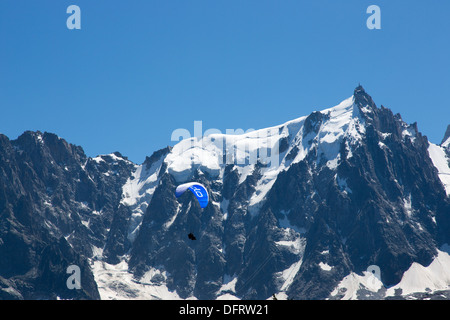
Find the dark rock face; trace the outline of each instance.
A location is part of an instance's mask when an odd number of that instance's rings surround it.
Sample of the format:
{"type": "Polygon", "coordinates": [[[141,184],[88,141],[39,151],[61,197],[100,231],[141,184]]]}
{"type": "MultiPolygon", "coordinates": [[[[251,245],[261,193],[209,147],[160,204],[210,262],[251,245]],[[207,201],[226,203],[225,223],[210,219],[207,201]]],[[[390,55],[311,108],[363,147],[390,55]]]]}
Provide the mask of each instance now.
{"type": "MultiPolygon", "coordinates": [[[[291,299],[313,299],[340,298],[330,294],[343,278],[352,273],[362,274],[371,265],[379,266],[384,286],[395,285],[414,261],[428,266],[442,245],[450,242],[450,200],[428,153],[429,141],[418,131],[417,124],[408,125],[384,106],[378,107],[360,85],[355,89],[352,102],[344,109],[316,112],[296,122],[278,128],[278,133],[287,132],[277,141],[281,169],[272,172],[267,163],[223,164],[218,175],[199,165],[193,167],[190,179],[205,184],[211,199],[203,210],[189,191],[177,199],[174,192],[180,178],[170,173],[168,158],[174,150],[170,147],[157,151],[139,167],[118,153],[91,158],[86,156],[81,148],[70,144],[53,134],[28,131],[13,141],[0,134],[0,266],[0,299],[99,299],[100,295],[89,263],[97,258],[113,265],[125,260],[136,282],[152,268],[165,271],[150,279],[151,283],[165,286],[183,298],[214,299],[227,292],[243,299],[266,299],[281,292],[291,299]],[[66,283],[69,265],[79,266],[81,273],[81,289],[69,289],[66,283]],[[135,182],[139,187],[132,202],[126,192],[126,185],[135,182]],[[342,113],[350,114],[349,123],[342,123],[342,113]],[[341,129],[348,131],[346,135],[338,136],[341,129]]],[[[383,292],[360,291],[359,296],[383,298],[383,292]]],[[[414,296],[430,296],[418,293],[414,296]]]]}
{"type": "MultiPolygon", "coordinates": [[[[330,119],[330,114],[315,112],[304,120],[302,146],[295,145],[286,156],[287,161],[294,159],[302,147],[310,148],[308,155],[301,161],[290,166],[279,174],[256,215],[249,214],[249,201],[261,177],[258,167],[241,183],[235,166],[228,164],[221,179],[209,179],[200,174],[193,179],[204,183],[213,195],[212,201],[221,205],[210,205],[202,213],[192,197],[179,200],[182,208],[177,211],[178,202],[170,193],[177,185],[170,175],[164,175],[147,210],[141,231],[132,251],[130,265],[133,270],[143,273],[147,266],[163,266],[173,276],[169,287],[185,298],[191,295],[206,299],[214,298],[226,277],[236,276],[235,295],[247,299],[265,299],[281,288],[279,274],[301,259],[302,263],[287,293],[291,299],[326,299],[339,281],[351,272],[362,273],[371,265],[378,265],[382,271],[382,280],[385,285],[396,285],[413,261],[427,266],[436,254],[436,248],[448,241],[448,219],[450,209],[448,199],[427,152],[428,140],[418,131],[416,123],[409,126],[387,108],[378,108],[361,86],[354,91],[353,113],[365,130],[361,140],[349,148],[349,142],[345,137],[340,146],[340,159],[335,169],[327,167],[317,148],[313,147],[323,123],[330,119]],[[303,250],[291,250],[276,243],[299,238],[307,245],[303,250]],[[199,243],[191,244],[183,238],[190,232],[201,235],[199,243]],[[287,221],[299,232],[286,236],[286,229],[281,225],[287,221]],[[160,227],[172,218],[174,223],[166,227],[160,227]],[[320,267],[321,263],[333,267],[328,270],[320,267]],[[180,272],[179,263],[185,267],[180,272]]],[[[290,149],[284,145],[282,152],[290,149]]]]}
{"type": "Polygon", "coordinates": [[[10,294],[11,298],[18,297],[26,299],[52,299],[57,297],[72,299],[99,299],[99,293],[86,257],[92,257],[92,247],[103,248],[109,228],[121,196],[121,187],[135,166],[119,155],[103,156],[95,159],[87,158],[81,148],[70,144],[53,134],[36,132],[26,132],[13,142],[4,136],[0,137],[0,256],[0,276],[6,280],[12,293],[17,292],[21,294],[10,294]],[[81,271],[82,290],[69,290],[66,285],[66,280],[69,276],[66,272],[68,265],[78,265],[81,271]]]}
{"type": "MultiPolygon", "coordinates": [[[[360,87],[355,90],[355,104],[360,108],[370,107],[370,112],[365,111],[361,112],[366,122],[366,135],[364,141],[353,150],[351,158],[343,157],[337,168],[337,175],[340,180],[344,180],[351,193],[343,193],[333,180],[335,179],[320,167],[311,178],[303,168],[303,174],[297,174],[299,170],[293,167],[277,180],[267,201],[268,206],[271,202],[272,191],[275,195],[286,194],[291,199],[281,199],[275,203],[275,208],[279,208],[279,203],[284,203],[283,209],[298,213],[290,221],[299,221],[307,230],[307,244],[302,266],[288,294],[295,298],[326,298],[339,280],[352,271],[361,273],[371,265],[377,265],[381,268],[383,284],[391,285],[399,282],[404,271],[408,269],[412,262],[428,265],[436,253],[436,247],[445,242],[444,235],[448,230],[439,230],[438,226],[443,224],[450,211],[448,200],[429,157],[427,152],[428,142],[417,130],[417,126],[413,125],[407,128],[414,138],[413,142],[403,136],[404,124],[386,108],[377,109],[372,100],[360,87]],[[304,191],[299,193],[307,195],[313,193],[315,187],[321,197],[305,207],[305,201],[294,197],[287,192],[296,186],[301,186],[304,191]],[[325,261],[334,260],[328,265],[339,266],[333,269],[333,275],[318,271],[316,260],[325,249],[329,252],[325,261]],[[411,202],[409,212],[403,208],[405,199],[411,202]],[[322,183],[313,183],[317,179],[322,183]],[[300,183],[295,181],[310,181],[300,183]],[[292,204],[293,199],[298,203],[292,204]]],[[[313,164],[298,164],[303,167],[313,164]]]]}

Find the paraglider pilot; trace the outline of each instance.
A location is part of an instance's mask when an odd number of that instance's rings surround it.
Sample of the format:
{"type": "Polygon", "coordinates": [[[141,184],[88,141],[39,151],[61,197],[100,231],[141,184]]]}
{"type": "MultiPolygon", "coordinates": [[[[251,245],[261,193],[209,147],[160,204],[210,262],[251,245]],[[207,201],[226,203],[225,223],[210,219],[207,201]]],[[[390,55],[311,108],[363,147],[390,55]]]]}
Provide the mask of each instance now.
{"type": "Polygon", "coordinates": [[[192,240],[196,240],[196,237],[192,234],[194,233],[189,233],[188,236],[189,239],[192,240]]]}
{"type": "MultiPolygon", "coordinates": [[[[209,199],[208,193],[204,185],[201,184],[196,182],[191,182],[189,183],[185,183],[181,185],[178,186],[175,191],[175,194],[177,198],[181,196],[183,194],[188,190],[190,190],[195,196],[196,197],[201,208],[205,208],[208,205],[209,199]]],[[[188,238],[191,240],[196,240],[196,238],[192,232],[188,234],[188,238]]]]}

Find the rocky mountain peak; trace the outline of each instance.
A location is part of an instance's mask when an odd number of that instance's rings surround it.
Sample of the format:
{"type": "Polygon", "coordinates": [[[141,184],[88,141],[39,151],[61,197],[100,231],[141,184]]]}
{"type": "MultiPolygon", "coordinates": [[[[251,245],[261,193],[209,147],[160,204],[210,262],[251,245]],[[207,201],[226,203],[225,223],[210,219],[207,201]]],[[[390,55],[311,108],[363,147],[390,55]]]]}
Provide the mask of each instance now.
{"type": "Polygon", "coordinates": [[[357,85],[359,86],[355,88],[354,93],[353,95],[355,104],[364,111],[365,108],[370,108],[367,110],[376,110],[376,105],[372,98],[365,90],[361,85],[357,85]]]}
{"type": "Polygon", "coordinates": [[[78,147],[53,134],[29,131],[12,141],[0,134],[0,297],[21,298],[68,298],[95,299],[122,298],[213,299],[220,298],[265,299],[274,296],[293,299],[339,299],[344,297],[391,298],[390,287],[402,288],[402,277],[415,263],[426,267],[439,256],[438,264],[445,264],[445,254],[441,250],[450,240],[450,202],[443,182],[450,172],[442,146],[432,145],[421,135],[416,124],[408,125],[386,107],[378,108],[362,86],[357,86],[352,96],[334,107],[316,112],[275,127],[238,135],[217,135],[196,140],[184,140],[173,146],[156,151],[139,166],[118,152],[90,158],[78,147]],[[176,199],[174,189],[186,180],[203,183],[211,196],[208,206],[202,209],[190,191],[176,199]],[[83,269],[83,291],[68,291],[64,281],[67,264],[76,264],[83,269]],[[252,162],[254,155],[264,154],[268,148],[279,148],[270,163],[252,162]],[[382,272],[375,288],[367,286],[369,268],[375,266],[382,272]]]}

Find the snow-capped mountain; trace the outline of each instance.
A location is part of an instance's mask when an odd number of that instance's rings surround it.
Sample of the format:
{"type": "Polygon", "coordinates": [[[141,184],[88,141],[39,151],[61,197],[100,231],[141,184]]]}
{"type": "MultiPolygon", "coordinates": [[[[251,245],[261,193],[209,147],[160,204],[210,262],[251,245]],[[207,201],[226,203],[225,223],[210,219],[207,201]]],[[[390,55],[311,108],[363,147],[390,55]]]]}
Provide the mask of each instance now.
{"type": "Polygon", "coordinates": [[[450,297],[450,129],[440,145],[431,144],[419,131],[416,124],[409,125],[387,108],[378,108],[362,87],[358,85],[353,95],[336,106],[273,127],[235,135],[217,133],[183,140],[173,146],[155,152],[140,165],[133,164],[119,153],[91,158],[86,157],[81,148],[71,145],[54,135],[28,132],[13,142],[1,135],[0,147],[0,252],[10,263],[0,263],[0,297],[12,298],[169,299],[269,299],[275,294],[278,298],[301,299],[433,298],[450,297]],[[180,183],[195,181],[205,184],[210,196],[209,205],[202,210],[190,192],[176,199],[174,190],[180,183]],[[83,266],[82,291],[65,289],[66,265],[79,263],[83,266]],[[197,240],[193,241],[186,236],[194,233],[197,240]]]}
{"type": "Polygon", "coordinates": [[[53,134],[37,132],[25,132],[16,140],[11,141],[6,137],[0,134],[0,298],[48,299],[57,298],[96,299],[100,297],[87,257],[91,257],[95,252],[95,248],[104,246],[110,224],[117,209],[117,202],[121,200],[122,188],[135,166],[117,153],[92,159],[87,157],[81,148],[70,144],[53,134]],[[66,285],[68,276],[67,269],[69,265],[77,265],[81,271],[81,281],[83,285],[81,290],[69,290],[66,285]]]}

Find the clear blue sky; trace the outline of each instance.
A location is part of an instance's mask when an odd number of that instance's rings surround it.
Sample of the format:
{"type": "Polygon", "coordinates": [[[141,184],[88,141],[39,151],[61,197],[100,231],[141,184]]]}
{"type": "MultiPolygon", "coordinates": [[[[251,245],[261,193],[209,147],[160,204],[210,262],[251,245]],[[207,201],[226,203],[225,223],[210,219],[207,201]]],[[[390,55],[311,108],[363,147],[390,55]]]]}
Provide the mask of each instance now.
{"type": "Polygon", "coordinates": [[[13,139],[27,129],[54,132],[72,143],[82,146],[89,157],[117,151],[139,164],[154,151],[171,144],[170,137],[173,130],[183,127],[193,132],[194,120],[203,120],[203,129],[256,129],[275,125],[335,105],[352,94],[359,81],[379,106],[383,104],[402,116],[407,123],[418,122],[419,130],[435,143],[440,143],[450,119],[450,1],[442,0],[417,1],[311,0],[166,0],[162,1],[146,0],[115,1],[109,0],[0,0],[0,132],[13,139]],[[81,8],[81,30],[68,30],[66,8],[74,3],[81,8]],[[381,30],[368,30],[366,8],[373,3],[381,8],[381,30]]]}

